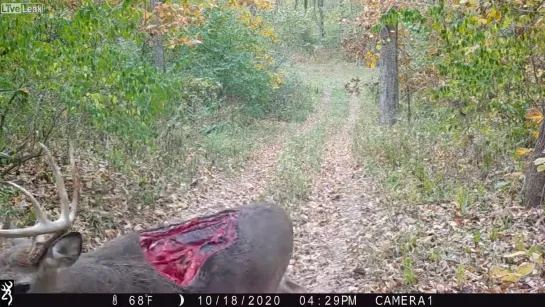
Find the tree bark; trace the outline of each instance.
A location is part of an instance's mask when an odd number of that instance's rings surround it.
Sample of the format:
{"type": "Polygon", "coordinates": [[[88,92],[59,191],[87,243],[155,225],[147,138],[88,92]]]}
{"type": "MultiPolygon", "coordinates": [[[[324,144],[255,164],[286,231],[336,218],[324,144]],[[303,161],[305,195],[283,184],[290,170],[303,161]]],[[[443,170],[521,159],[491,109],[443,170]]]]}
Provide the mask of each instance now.
{"type": "Polygon", "coordinates": [[[304,10],[306,11],[308,7],[308,0],[304,0],[304,10]]]}
{"type": "Polygon", "coordinates": [[[545,172],[538,172],[536,167],[533,162],[538,158],[545,157],[545,121],[541,125],[538,138],[534,147],[533,158],[525,173],[525,180],[522,191],[523,204],[528,207],[537,207],[543,205],[545,182],[545,172]]]}
{"type": "Polygon", "coordinates": [[[398,76],[398,63],[397,40],[397,24],[391,26],[389,25],[384,27],[381,31],[382,48],[380,49],[379,70],[380,68],[379,87],[379,102],[380,124],[383,125],[392,125],[396,123],[399,110],[399,99],[398,76]]]}
{"type": "MultiPolygon", "coordinates": [[[[157,34],[153,36],[154,47],[153,48],[153,57],[155,65],[160,72],[165,72],[164,58],[163,39],[162,35],[157,34]]],[[[151,11],[152,10],[153,11],[157,5],[161,3],[161,1],[159,0],[150,0],[151,11]]],[[[159,22],[158,20],[155,22],[159,22]]]]}
{"type": "Polygon", "coordinates": [[[323,0],[313,0],[313,20],[315,21],[319,31],[320,35],[320,36],[324,37],[325,34],[323,26],[323,11],[322,7],[323,3],[323,0]],[[318,8],[319,14],[319,18],[316,12],[317,8],[318,8]]]}
{"type": "Polygon", "coordinates": [[[318,0],[319,12],[319,17],[320,15],[319,22],[319,28],[322,39],[323,38],[325,37],[324,18],[324,0],[318,0]]]}

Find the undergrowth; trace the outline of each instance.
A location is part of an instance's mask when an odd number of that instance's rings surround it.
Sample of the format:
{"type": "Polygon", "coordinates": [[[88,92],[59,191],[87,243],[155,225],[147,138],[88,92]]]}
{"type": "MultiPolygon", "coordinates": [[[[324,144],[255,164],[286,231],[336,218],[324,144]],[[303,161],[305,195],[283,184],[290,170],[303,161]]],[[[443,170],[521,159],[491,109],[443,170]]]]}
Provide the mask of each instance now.
{"type": "Polygon", "coordinates": [[[383,201],[387,203],[422,204],[430,204],[454,201],[461,210],[477,203],[482,203],[488,193],[504,192],[505,197],[513,197],[520,184],[522,162],[515,157],[513,153],[518,144],[515,140],[522,134],[516,126],[512,126],[480,122],[476,118],[470,119],[460,116],[445,108],[435,107],[432,111],[425,102],[414,104],[410,123],[406,117],[392,127],[383,127],[378,124],[377,94],[367,90],[361,102],[361,110],[353,138],[353,148],[355,156],[370,174],[374,175],[387,197],[383,201]]]}

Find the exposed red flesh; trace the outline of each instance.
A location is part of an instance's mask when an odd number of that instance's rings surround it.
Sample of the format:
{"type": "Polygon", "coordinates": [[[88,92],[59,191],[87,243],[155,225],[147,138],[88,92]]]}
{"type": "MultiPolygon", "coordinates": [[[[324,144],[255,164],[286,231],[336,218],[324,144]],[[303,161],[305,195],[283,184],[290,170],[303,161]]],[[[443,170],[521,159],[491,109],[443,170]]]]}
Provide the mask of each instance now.
{"type": "Polygon", "coordinates": [[[149,231],[142,232],[140,238],[140,244],[147,260],[152,266],[163,275],[181,286],[186,286],[190,284],[208,258],[231,245],[236,239],[237,213],[232,211],[204,218],[196,218],[182,224],[173,225],[149,231]]]}

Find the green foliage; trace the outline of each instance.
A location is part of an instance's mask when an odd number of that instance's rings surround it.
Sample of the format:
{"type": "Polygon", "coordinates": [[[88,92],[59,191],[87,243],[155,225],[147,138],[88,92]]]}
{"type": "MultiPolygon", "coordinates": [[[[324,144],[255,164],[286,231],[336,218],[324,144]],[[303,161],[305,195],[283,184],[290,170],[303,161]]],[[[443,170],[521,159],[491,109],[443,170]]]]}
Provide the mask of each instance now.
{"type": "MultiPolygon", "coordinates": [[[[362,104],[362,116],[357,124],[353,140],[355,155],[370,173],[374,174],[381,182],[390,204],[432,204],[446,200],[456,202],[460,211],[464,213],[473,205],[482,201],[486,191],[495,190],[496,178],[503,179],[502,175],[519,166],[512,153],[520,141],[507,131],[517,127],[516,122],[509,125],[499,125],[483,130],[470,128],[462,129],[449,127],[446,123],[450,122],[452,111],[446,107],[437,107],[430,111],[428,102],[412,103],[413,118],[409,127],[403,118],[398,125],[387,129],[377,124],[378,113],[377,105],[367,96],[362,104]]],[[[518,181],[510,181],[509,185],[516,185],[518,181]]],[[[503,191],[508,194],[509,188],[503,191]]]]}
{"type": "MultiPolygon", "coordinates": [[[[396,201],[406,200],[416,203],[431,203],[444,200],[456,201],[462,214],[473,204],[480,204],[483,195],[490,191],[510,197],[519,186],[519,181],[503,178],[498,175],[521,170],[524,162],[518,157],[531,151],[520,147],[531,147],[537,135],[535,123],[543,119],[538,108],[545,93],[545,60],[542,56],[545,46],[544,22],[539,1],[460,2],[456,1],[440,1],[433,5],[420,6],[416,3],[381,15],[374,9],[370,15],[379,16],[363,32],[369,37],[388,24],[399,24],[398,38],[399,48],[400,95],[402,107],[412,122],[403,120],[391,129],[375,129],[373,120],[362,123],[355,147],[367,158],[372,157],[366,164],[377,173],[396,201]],[[526,123],[524,117],[535,122],[526,123]]],[[[366,58],[373,66],[377,59],[380,43],[367,44],[369,51],[366,58]]]]}
{"type": "MultiPolygon", "coordinates": [[[[58,1],[48,3],[44,14],[7,15],[0,19],[0,27],[11,31],[0,31],[0,125],[1,130],[0,147],[3,153],[14,151],[22,144],[40,141],[64,141],[69,137],[93,142],[91,146],[120,169],[129,170],[139,158],[153,160],[162,167],[184,166],[176,172],[190,178],[199,167],[222,163],[235,157],[240,158],[247,154],[243,147],[261,137],[269,128],[262,129],[255,126],[252,116],[271,116],[288,120],[302,120],[310,106],[294,89],[298,81],[293,77],[284,82],[280,68],[267,52],[276,40],[274,32],[260,17],[251,15],[247,6],[233,5],[223,0],[213,5],[204,1],[193,3],[202,6],[202,22],[179,27],[171,21],[164,43],[166,73],[159,71],[154,67],[152,42],[145,27],[153,19],[148,11],[149,1],[124,1],[121,6],[115,1],[69,3],[58,1]],[[186,37],[199,38],[199,44],[184,40],[182,44],[171,44],[172,39],[186,37]],[[305,105],[301,108],[290,105],[301,101],[305,105]],[[253,129],[251,136],[243,129],[253,129]]],[[[162,7],[158,14],[168,23],[168,7],[162,7]]],[[[4,164],[15,160],[3,159],[4,164]]]]}
{"type": "Polygon", "coordinates": [[[285,76],[285,82],[273,95],[270,103],[265,104],[262,109],[264,114],[278,118],[280,120],[290,122],[303,122],[314,109],[315,102],[313,98],[314,93],[303,77],[299,73],[291,72],[285,76]]]}
{"type": "Polygon", "coordinates": [[[357,3],[324,3],[323,15],[324,27],[324,35],[322,38],[319,28],[319,9],[314,10],[312,3],[309,2],[309,8],[305,11],[299,2],[299,8],[295,10],[293,8],[294,3],[287,4],[285,8],[277,10],[266,15],[266,18],[270,24],[274,25],[279,38],[279,43],[275,49],[275,54],[287,54],[292,55],[297,54],[316,58],[320,56],[328,58],[335,56],[338,51],[341,51],[340,46],[345,38],[351,36],[354,31],[344,25],[344,21],[357,16],[360,5],[357,3]]]}
{"type": "Polygon", "coordinates": [[[173,50],[174,71],[184,71],[198,77],[214,79],[221,84],[225,95],[236,97],[244,102],[253,104],[266,102],[272,92],[272,81],[271,76],[265,68],[266,63],[261,63],[257,58],[266,56],[266,48],[271,42],[268,37],[255,34],[253,30],[243,23],[233,8],[209,10],[205,16],[207,21],[205,25],[194,30],[203,42],[195,47],[183,46],[173,50]]]}
{"type": "Polygon", "coordinates": [[[11,120],[4,128],[2,142],[13,138],[17,139],[54,125],[53,121],[61,120],[68,125],[76,124],[86,128],[86,132],[97,131],[114,135],[124,135],[129,143],[145,141],[154,134],[151,127],[156,117],[168,110],[167,100],[176,84],[174,79],[161,78],[145,60],[125,51],[123,44],[130,36],[132,44],[142,44],[143,37],[136,29],[139,17],[127,7],[116,7],[100,6],[89,3],[68,16],[60,10],[41,15],[13,15],[0,20],[1,27],[13,29],[2,33],[3,58],[0,63],[2,86],[10,89],[25,88],[29,95],[23,109],[8,105],[8,96],[0,95],[0,106],[8,115],[11,120]]]}
{"type": "Polygon", "coordinates": [[[318,41],[318,30],[315,23],[312,19],[311,11],[297,10],[281,10],[274,14],[270,14],[267,18],[274,26],[280,39],[279,49],[289,50],[289,52],[312,54],[313,53],[318,41]]]}
{"type": "MultiPolygon", "coordinates": [[[[457,110],[476,118],[473,127],[492,125],[500,121],[517,121],[523,127],[523,116],[529,107],[537,105],[545,93],[543,82],[545,63],[538,55],[544,51],[545,32],[542,27],[543,22],[537,11],[530,9],[537,4],[531,1],[526,4],[529,9],[528,13],[522,13],[519,2],[502,2],[476,7],[451,7],[441,3],[428,11],[429,25],[429,37],[436,39],[436,47],[430,47],[431,63],[436,66],[440,75],[445,80],[444,85],[431,90],[433,99],[450,100],[457,100],[457,110]]],[[[528,133],[520,139],[530,140],[528,133]]]]}
{"type": "Polygon", "coordinates": [[[404,258],[402,263],[403,267],[404,280],[406,284],[410,285],[416,283],[417,279],[413,268],[413,262],[411,258],[407,257],[405,258],[404,258]]]}

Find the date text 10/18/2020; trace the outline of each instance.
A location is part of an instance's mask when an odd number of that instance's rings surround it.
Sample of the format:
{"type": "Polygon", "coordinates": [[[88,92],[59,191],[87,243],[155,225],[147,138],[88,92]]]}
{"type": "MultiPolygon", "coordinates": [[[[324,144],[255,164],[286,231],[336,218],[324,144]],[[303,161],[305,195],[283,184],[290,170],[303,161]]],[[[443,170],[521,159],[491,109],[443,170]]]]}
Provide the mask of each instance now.
{"type": "Polygon", "coordinates": [[[196,303],[200,306],[276,306],[283,305],[308,306],[357,306],[357,295],[342,295],[306,294],[304,295],[222,295],[198,295],[196,303]]]}

